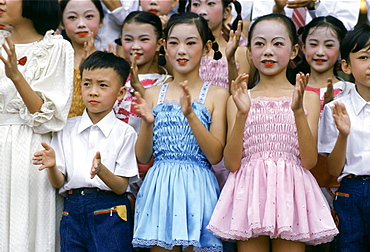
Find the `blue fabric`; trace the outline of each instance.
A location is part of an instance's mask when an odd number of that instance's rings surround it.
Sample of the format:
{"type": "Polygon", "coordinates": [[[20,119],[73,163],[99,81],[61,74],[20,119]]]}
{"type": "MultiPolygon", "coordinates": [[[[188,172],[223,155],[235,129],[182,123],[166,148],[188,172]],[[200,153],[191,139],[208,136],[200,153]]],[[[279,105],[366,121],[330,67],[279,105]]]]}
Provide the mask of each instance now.
{"type": "MultiPolygon", "coordinates": [[[[215,176],[211,170],[211,166],[198,144],[186,119],[182,113],[180,105],[168,102],[164,101],[153,108],[153,113],[156,118],[153,131],[154,135],[154,164],[149,170],[140,189],[136,200],[133,245],[137,247],[151,247],[155,245],[169,249],[180,245],[184,251],[188,246],[194,246],[194,251],[222,251],[222,242],[207,230],[205,229],[209,221],[219,196],[219,187],[215,176]]],[[[192,106],[196,114],[207,130],[211,121],[211,115],[203,103],[193,102],[192,106]]],[[[204,97],[208,88],[203,88],[199,98],[204,97]]],[[[165,85],[160,94],[160,99],[163,94],[167,88],[165,85]]],[[[204,98],[197,100],[204,102],[204,98]]]]}
{"type": "Polygon", "coordinates": [[[132,251],[132,235],[133,231],[132,227],[131,210],[130,202],[125,194],[121,195],[117,195],[113,193],[101,194],[96,194],[76,195],[68,195],[66,196],[64,209],[60,227],[61,243],[61,252],[78,252],[82,251],[97,252],[114,252],[123,251],[128,252],[132,251]],[[127,221],[122,220],[116,212],[101,213],[94,215],[94,211],[103,212],[99,210],[112,208],[119,205],[126,205],[127,211],[127,221]]]}
{"type": "Polygon", "coordinates": [[[338,224],[339,233],[335,239],[335,251],[340,252],[348,252],[359,251],[363,252],[370,251],[370,180],[350,179],[345,177],[341,182],[341,184],[336,193],[336,197],[334,201],[334,208],[339,219],[339,226],[338,224]]]}

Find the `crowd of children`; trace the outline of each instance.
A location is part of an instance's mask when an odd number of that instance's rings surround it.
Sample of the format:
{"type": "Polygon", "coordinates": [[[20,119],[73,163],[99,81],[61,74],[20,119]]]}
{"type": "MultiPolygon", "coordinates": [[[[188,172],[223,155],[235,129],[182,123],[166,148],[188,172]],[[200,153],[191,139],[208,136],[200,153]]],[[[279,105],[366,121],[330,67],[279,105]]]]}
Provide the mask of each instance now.
{"type": "Polygon", "coordinates": [[[251,20],[241,20],[242,6],[238,1],[222,0],[146,0],[122,18],[116,44],[100,44],[104,40],[98,35],[108,14],[111,20],[116,6],[110,1],[88,0],[8,1],[0,1],[1,44],[0,49],[0,192],[0,251],[231,251],[296,251],[313,251],[322,244],[326,244],[321,251],[370,251],[369,233],[370,153],[370,25],[362,25],[349,32],[339,17],[329,16],[314,17],[298,31],[292,19],[282,13],[282,8],[315,8],[317,1],[279,1],[275,1],[270,13],[251,20]],[[302,41],[303,60],[295,70],[290,67],[299,50],[298,35],[302,41]],[[350,81],[337,74],[340,67],[350,81]],[[175,7],[179,13],[170,14],[175,7]]]}

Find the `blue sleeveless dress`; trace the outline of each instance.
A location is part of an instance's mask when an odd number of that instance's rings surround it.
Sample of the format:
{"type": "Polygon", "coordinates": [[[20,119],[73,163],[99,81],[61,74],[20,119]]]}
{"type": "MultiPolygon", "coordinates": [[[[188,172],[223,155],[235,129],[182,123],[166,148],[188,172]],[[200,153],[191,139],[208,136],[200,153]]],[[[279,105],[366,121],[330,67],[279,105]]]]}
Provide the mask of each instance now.
{"type": "MultiPolygon", "coordinates": [[[[137,247],[146,247],[159,246],[169,250],[176,246],[182,246],[183,250],[190,246],[194,246],[194,251],[222,251],[222,242],[206,229],[219,195],[219,187],[215,176],[210,169],[211,165],[200,148],[185,117],[182,112],[181,107],[178,101],[169,101],[165,100],[168,84],[163,84],[158,99],[158,104],[152,109],[155,119],[153,131],[154,153],[154,164],[149,170],[140,189],[136,200],[133,245],[137,247]]],[[[205,83],[202,88],[198,99],[192,102],[193,111],[208,130],[211,122],[211,115],[204,104],[205,99],[210,85],[205,83]]]]}

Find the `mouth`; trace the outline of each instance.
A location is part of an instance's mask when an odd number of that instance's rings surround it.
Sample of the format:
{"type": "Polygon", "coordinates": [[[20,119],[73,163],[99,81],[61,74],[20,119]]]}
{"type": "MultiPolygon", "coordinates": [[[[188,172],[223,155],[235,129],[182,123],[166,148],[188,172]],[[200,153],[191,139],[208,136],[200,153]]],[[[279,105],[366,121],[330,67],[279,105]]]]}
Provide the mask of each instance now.
{"type": "Polygon", "coordinates": [[[88,33],[88,31],[84,31],[82,32],[77,32],[77,35],[82,36],[86,36],[88,33]]]}
{"type": "Polygon", "coordinates": [[[263,59],[262,64],[268,67],[270,67],[274,65],[275,63],[275,61],[271,60],[264,60],[263,59]]]}
{"type": "Polygon", "coordinates": [[[160,12],[156,9],[150,9],[149,12],[156,15],[160,12]]]}
{"type": "Polygon", "coordinates": [[[136,58],[137,59],[141,57],[142,56],[144,55],[140,53],[134,53],[132,54],[131,55],[131,56],[136,58]]]}
{"type": "Polygon", "coordinates": [[[94,100],[90,100],[89,103],[89,104],[94,105],[100,104],[99,103],[99,102],[94,100]]]}
{"type": "Polygon", "coordinates": [[[184,65],[188,63],[188,60],[186,59],[177,59],[177,63],[180,65],[184,65]]]}
{"type": "Polygon", "coordinates": [[[319,64],[323,64],[328,60],[318,59],[314,59],[314,61],[315,63],[321,65],[319,64]]]}

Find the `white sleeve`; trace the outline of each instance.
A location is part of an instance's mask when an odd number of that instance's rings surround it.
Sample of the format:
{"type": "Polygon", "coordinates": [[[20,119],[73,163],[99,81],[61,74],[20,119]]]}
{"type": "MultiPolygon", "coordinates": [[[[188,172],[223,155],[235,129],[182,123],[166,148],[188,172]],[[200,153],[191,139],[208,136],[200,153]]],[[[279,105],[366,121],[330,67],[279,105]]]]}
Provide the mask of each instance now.
{"type": "Polygon", "coordinates": [[[335,17],[342,21],[347,30],[353,30],[358,21],[359,15],[360,4],[360,0],[321,0],[320,4],[317,6],[316,13],[316,17],[322,16],[326,16],[330,15],[335,17]]]}
{"type": "Polygon", "coordinates": [[[337,129],[334,121],[331,107],[333,106],[333,103],[330,103],[326,105],[325,104],[323,112],[322,117],[319,123],[318,140],[318,150],[319,154],[330,154],[332,151],[334,147],[337,140],[338,135],[338,131],[337,129]]]}

